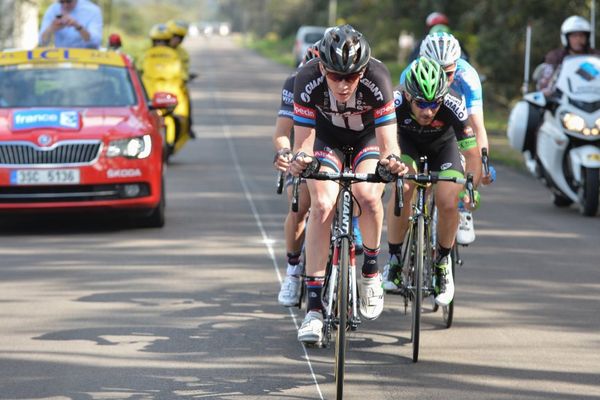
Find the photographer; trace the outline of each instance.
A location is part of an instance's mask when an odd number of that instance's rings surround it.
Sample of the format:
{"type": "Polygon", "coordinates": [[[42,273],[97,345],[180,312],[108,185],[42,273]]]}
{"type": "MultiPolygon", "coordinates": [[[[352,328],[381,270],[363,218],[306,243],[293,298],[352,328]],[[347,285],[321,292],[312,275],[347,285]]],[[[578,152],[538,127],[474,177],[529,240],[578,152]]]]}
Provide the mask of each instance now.
{"type": "Polygon", "coordinates": [[[49,46],[54,38],[54,47],[82,48],[99,48],[102,38],[102,31],[103,25],[101,9],[89,0],[58,0],[47,9],[43,18],[40,30],[39,41],[39,46],[49,46]]]}

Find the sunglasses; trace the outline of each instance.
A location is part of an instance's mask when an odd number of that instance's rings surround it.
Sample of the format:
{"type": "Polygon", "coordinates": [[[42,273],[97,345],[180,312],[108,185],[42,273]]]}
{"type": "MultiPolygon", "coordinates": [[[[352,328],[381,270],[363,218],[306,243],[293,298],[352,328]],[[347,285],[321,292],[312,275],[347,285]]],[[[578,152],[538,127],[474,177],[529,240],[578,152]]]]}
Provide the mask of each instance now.
{"type": "Polygon", "coordinates": [[[445,73],[448,78],[452,76],[453,76],[456,71],[456,69],[452,69],[454,70],[446,70],[445,73]]]}
{"type": "Polygon", "coordinates": [[[73,2],[73,0],[59,0],[59,3],[62,4],[69,4],[73,2]]]}
{"type": "Polygon", "coordinates": [[[330,79],[335,82],[338,82],[345,81],[352,84],[353,83],[357,82],[361,77],[363,75],[363,71],[358,72],[349,74],[341,74],[336,72],[330,71],[325,69],[325,75],[330,79]]]}
{"type": "Polygon", "coordinates": [[[413,100],[417,107],[421,109],[435,109],[441,106],[443,99],[438,99],[440,100],[434,101],[413,100]]]}

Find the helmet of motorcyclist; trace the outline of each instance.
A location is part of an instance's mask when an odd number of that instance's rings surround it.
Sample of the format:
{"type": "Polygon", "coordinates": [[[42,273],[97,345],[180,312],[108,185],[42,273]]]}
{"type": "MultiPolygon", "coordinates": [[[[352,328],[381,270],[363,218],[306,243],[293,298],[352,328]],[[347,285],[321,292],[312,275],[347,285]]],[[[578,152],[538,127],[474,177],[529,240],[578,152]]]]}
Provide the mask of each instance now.
{"type": "Polygon", "coordinates": [[[412,99],[431,102],[440,100],[449,92],[446,75],[441,65],[435,61],[427,57],[422,56],[412,62],[406,76],[404,86],[404,90],[410,95],[412,99]]]}
{"type": "Polygon", "coordinates": [[[362,71],[366,66],[370,59],[371,49],[365,37],[351,26],[346,24],[335,27],[327,31],[319,44],[319,57],[324,67],[329,70],[342,74],[350,74],[362,71]]]}
{"type": "Polygon", "coordinates": [[[313,59],[319,57],[319,47],[320,41],[317,41],[312,45],[307,48],[305,55],[303,59],[303,64],[304,64],[313,59]]]}
{"type": "Polygon", "coordinates": [[[172,37],[173,35],[171,31],[167,28],[166,24],[155,24],[151,29],[149,34],[150,38],[154,41],[158,40],[159,41],[169,41],[172,37]]]}
{"type": "Polygon", "coordinates": [[[561,26],[561,42],[563,46],[568,47],[568,35],[575,32],[583,32],[587,34],[589,43],[589,38],[591,31],[591,26],[589,22],[584,17],[574,15],[569,17],[565,20],[561,26]]]}
{"type": "Polygon", "coordinates": [[[168,28],[172,33],[173,35],[177,36],[184,37],[187,35],[188,29],[188,25],[185,21],[177,20],[171,20],[166,23],[168,28]]]}
{"type": "Polygon", "coordinates": [[[448,18],[445,14],[438,12],[432,12],[427,16],[426,21],[426,25],[429,29],[434,26],[437,25],[444,25],[448,26],[449,22],[448,18]]]}
{"type": "Polygon", "coordinates": [[[457,39],[451,34],[441,32],[443,33],[436,33],[427,35],[421,44],[420,51],[420,56],[425,56],[435,61],[443,67],[447,67],[456,63],[461,55],[461,48],[457,39]]]}

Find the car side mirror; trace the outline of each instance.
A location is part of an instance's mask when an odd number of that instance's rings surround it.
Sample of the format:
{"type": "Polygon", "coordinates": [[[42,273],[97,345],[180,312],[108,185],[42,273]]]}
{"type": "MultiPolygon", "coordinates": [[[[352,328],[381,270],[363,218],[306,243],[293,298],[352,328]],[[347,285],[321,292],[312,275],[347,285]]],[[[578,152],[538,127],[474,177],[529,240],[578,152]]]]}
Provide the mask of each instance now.
{"type": "Polygon", "coordinates": [[[165,92],[156,92],[153,97],[150,108],[153,110],[157,110],[161,111],[164,115],[168,115],[174,111],[178,104],[178,100],[175,94],[165,92]]]}

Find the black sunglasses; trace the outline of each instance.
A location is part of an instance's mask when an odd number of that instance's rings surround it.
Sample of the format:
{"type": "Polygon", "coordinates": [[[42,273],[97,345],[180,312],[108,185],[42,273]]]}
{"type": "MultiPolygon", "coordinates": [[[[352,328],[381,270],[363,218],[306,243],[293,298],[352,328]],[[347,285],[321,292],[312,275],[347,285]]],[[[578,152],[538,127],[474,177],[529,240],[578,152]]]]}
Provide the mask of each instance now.
{"type": "Polygon", "coordinates": [[[342,74],[332,71],[325,69],[325,75],[330,79],[335,82],[338,82],[345,81],[349,83],[354,83],[359,80],[363,73],[363,71],[361,71],[354,73],[346,74],[342,74]]]}

